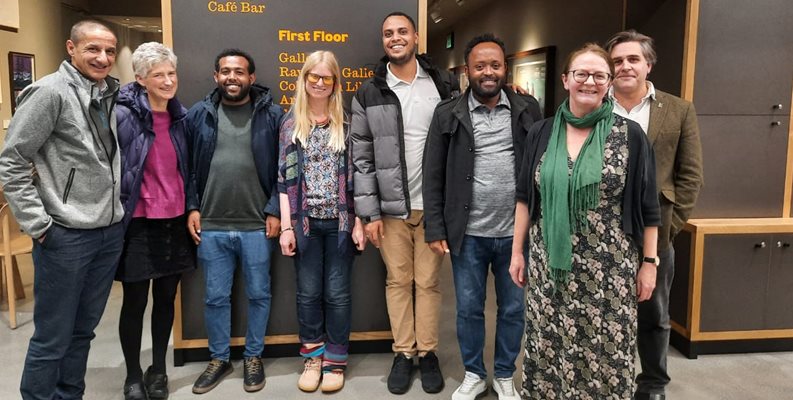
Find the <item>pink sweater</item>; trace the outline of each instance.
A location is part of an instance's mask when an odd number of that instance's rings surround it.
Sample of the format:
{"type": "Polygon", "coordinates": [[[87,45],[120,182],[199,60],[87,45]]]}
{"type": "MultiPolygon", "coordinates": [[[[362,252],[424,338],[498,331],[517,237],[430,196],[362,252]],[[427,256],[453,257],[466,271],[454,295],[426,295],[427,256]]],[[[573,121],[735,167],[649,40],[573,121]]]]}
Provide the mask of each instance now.
{"type": "Polygon", "coordinates": [[[144,170],[139,199],[132,217],[143,217],[153,219],[163,219],[172,218],[182,215],[185,209],[185,203],[184,180],[178,168],[176,152],[169,132],[169,128],[171,120],[170,115],[166,112],[153,111],[153,130],[155,134],[155,140],[148,152],[144,165],[144,170]]]}

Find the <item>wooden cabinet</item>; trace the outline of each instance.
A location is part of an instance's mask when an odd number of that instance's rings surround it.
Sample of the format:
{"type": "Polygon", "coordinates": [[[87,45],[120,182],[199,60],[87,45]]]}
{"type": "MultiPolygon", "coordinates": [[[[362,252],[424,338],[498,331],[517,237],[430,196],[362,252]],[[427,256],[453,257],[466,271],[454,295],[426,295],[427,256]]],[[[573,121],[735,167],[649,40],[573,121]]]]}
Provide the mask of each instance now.
{"type": "Polygon", "coordinates": [[[698,113],[705,115],[765,115],[769,114],[788,115],[791,102],[791,75],[793,63],[793,30],[790,25],[793,15],[790,0],[765,0],[761,3],[751,4],[741,0],[699,0],[699,9],[694,100],[698,113]],[[781,109],[773,107],[781,104],[781,109]]]}
{"type": "Polygon", "coordinates": [[[740,218],[783,217],[783,212],[786,172],[785,168],[788,155],[788,119],[779,119],[773,116],[698,116],[703,153],[704,184],[691,218],[740,218]],[[771,123],[779,121],[779,125],[771,123]]]}
{"type": "Polygon", "coordinates": [[[690,221],[675,240],[675,278],[670,295],[671,343],[691,359],[705,353],[793,350],[793,217],[793,148],[791,123],[793,59],[793,9],[787,0],[767,0],[758,5],[739,0],[687,0],[687,24],[682,88],[683,97],[694,102],[698,116],[703,152],[704,183],[690,221]]]}
{"type": "Polygon", "coordinates": [[[791,258],[791,234],[711,234],[705,236],[705,248],[703,257],[702,297],[700,327],[701,331],[730,331],[784,328],[793,328],[793,319],[779,314],[780,309],[778,301],[786,301],[785,308],[790,310],[790,298],[793,292],[783,292],[786,288],[776,283],[779,278],[787,272],[786,267],[793,269],[793,265],[782,265],[783,260],[791,258]]]}
{"type": "Polygon", "coordinates": [[[766,328],[771,329],[786,329],[793,328],[793,234],[782,234],[773,236],[771,244],[772,251],[769,266],[769,275],[766,300],[766,328]]]}
{"type": "Polygon", "coordinates": [[[790,161],[793,151],[788,139],[792,134],[791,123],[793,60],[793,11],[789,0],[765,0],[761,5],[752,5],[741,0],[688,0],[690,17],[687,38],[687,61],[685,65],[684,96],[695,103],[703,146],[703,162],[705,182],[692,218],[775,218],[791,216],[791,188],[785,186],[793,185],[793,165],[790,161]]]}
{"type": "Polygon", "coordinates": [[[768,218],[764,219],[717,219],[691,220],[675,241],[676,255],[675,262],[676,274],[670,301],[670,314],[674,331],[672,343],[690,358],[706,353],[783,350],[793,350],[793,254],[793,218],[768,218]]]}

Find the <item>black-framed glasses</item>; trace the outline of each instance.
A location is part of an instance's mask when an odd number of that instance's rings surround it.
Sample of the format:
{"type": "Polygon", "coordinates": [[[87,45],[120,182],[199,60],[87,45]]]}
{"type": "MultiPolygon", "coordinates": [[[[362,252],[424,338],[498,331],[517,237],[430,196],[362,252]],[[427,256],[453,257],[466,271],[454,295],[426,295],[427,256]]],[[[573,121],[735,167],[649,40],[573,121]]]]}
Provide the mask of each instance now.
{"type": "Polygon", "coordinates": [[[333,84],[335,80],[336,79],[332,76],[324,76],[312,73],[310,73],[310,72],[306,74],[306,79],[311,83],[316,83],[320,81],[321,79],[324,84],[329,86],[333,84]]]}
{"type": "Polygon", "coordinates": [[[584,83],[588,80],[590,76],[593,77],[594,82],[598,85],[606,85],[610,80],[612,76],[608,73],[602,72],[598,72],[592,73],[582,70],[572,70],[567,72],[572,74],[575,81],[579,83],[584,83]]]}

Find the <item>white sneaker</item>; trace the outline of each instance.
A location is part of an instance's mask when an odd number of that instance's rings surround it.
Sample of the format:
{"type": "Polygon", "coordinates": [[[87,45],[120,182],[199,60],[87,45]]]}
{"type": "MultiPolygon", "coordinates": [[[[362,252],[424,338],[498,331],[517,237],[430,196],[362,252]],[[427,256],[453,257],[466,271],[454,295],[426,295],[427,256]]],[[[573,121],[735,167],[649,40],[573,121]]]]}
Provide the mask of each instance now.
{"type": "Polygon", "coordinates": [[[492,383],[492,387],[494,391],[498,396],[498,400],[520,400],[520,397],[516,390],[514,386],[513,377],[509,377],[507,378],[494,378],[492,383]]]}
{"type": "Polygon", "coordinates": [[[466,371],[464,380],[456,390],[452,393],[452,400],[473,400],[485,395],[487,388],[486,382],[477,375],[473,373],[466,371]]]}

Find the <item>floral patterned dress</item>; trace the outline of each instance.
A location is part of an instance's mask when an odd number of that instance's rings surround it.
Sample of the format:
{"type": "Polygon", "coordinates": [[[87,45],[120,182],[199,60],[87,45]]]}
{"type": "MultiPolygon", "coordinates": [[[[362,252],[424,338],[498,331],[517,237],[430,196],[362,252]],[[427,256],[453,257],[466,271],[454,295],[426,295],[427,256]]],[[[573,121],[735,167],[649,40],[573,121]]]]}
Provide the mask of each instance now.
{"type": "MultiPolygon", "coordinates": [[[[573,264],[567,282],[555,288],[549,274],[546,249],[542,238],[541,221],[534,223],[530,230],[530,242],[526,320],[526,337],[522,397],[530,399],[630,399],[634,390],[634,360],[637,324],[636,275],[638,264],[638,251],[623,231],[621,222],[622,198],[628,167],[627,124],[613,127],[606,140],[599,206],[588,213],[589,228],[572,236],[573,264]]],[[[538,167],[534,174],[535,183],[539,186],[540,172],[538,167]]],[[[572,173],[573,162],[568,158],[568,167],[572,173]]]]}

